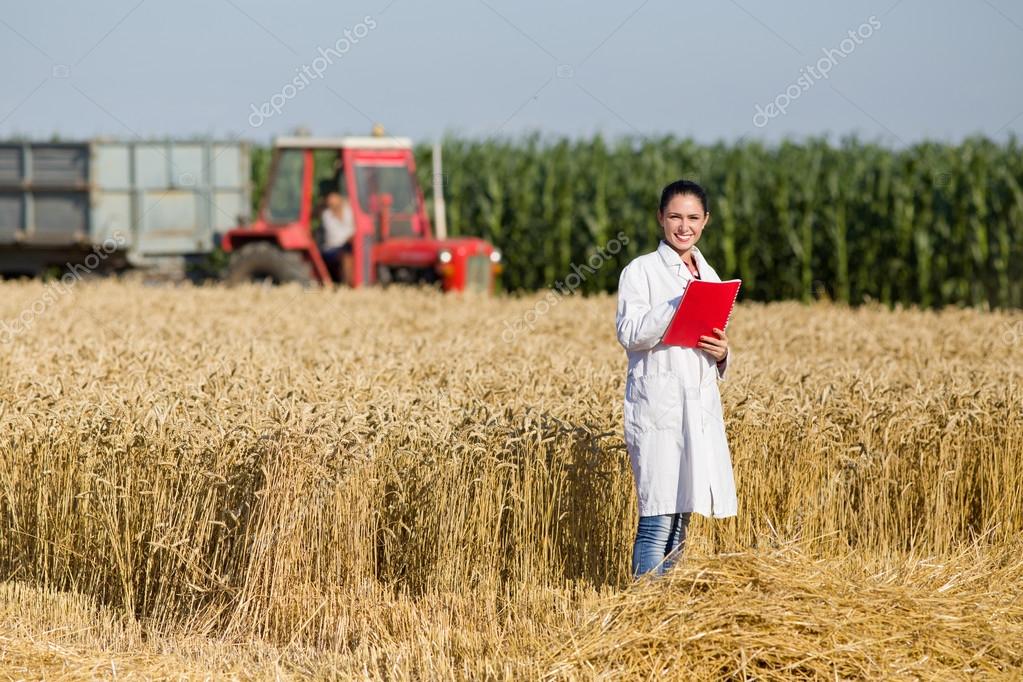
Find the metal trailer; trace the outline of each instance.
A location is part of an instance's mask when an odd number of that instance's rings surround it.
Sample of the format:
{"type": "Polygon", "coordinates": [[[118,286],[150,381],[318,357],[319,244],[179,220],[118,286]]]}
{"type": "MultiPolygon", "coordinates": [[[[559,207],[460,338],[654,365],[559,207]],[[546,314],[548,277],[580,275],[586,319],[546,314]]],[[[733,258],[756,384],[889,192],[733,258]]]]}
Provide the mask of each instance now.
{"type": "Polygon", "coordinates": [[[218,236],[242,223],[250,212],[249,152],[244,143],[205,141],[198,142],[93,140],[85,142],[0,142],[0,276],[37,276],[49,270],[84,264],[101,271],[133,267],[181,269],[191,260],[204,258],[216,247],[218,236]]]}

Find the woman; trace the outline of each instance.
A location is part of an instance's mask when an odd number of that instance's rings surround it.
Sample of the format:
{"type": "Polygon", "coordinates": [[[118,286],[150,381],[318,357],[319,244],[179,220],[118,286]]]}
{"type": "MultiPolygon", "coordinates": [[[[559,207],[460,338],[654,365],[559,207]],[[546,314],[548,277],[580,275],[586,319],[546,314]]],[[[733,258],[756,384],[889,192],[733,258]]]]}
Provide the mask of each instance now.
{"type": "Polygon", "coordinates": [[[698,348],[663,345],[660,341],[689,282],[694,279],[721,282],[696,245],[710,217],[705,191],[696,183],[679,179],[663,189],[657,216],[664,235],[656,251],[637,257],[626,266],[620,276],[616,323],[618,340],[627,352],[628,366],[624,405],[625,439],[636,486],[640,516],[633,550],[632,573],[635,577],[654,570],[659,575],[674,563],[684,546],[686,531],[692,511],[715,519],[737,515],[737,501],[717,382],[725,378],[729,358],[727,334],[715,328],[715,336],[702,336],[698,348]]]}

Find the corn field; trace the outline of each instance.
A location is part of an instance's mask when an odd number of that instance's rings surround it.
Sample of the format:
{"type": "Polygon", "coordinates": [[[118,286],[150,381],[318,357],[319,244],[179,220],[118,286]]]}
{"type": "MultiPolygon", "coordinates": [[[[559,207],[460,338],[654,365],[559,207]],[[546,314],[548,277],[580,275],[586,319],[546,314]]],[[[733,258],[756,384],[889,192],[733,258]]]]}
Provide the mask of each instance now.
{"type": "MultiPolygon", "coordinates": [[[[697,180],[708,190],[712,220],[701,246],[723,277],[744,279],[743,297],[759,301],[826,298],[847,303],[875,300],[890,304],[1023,306],[1023,154],[1015,140],[1003,147],[979,138],[954,146],[927,143],[897,151],[849,140],[836,147],[822,140],[768,147],[755,142],[706,146],[672,138],[541,142],[536,136],[518,142],[445,140],[444,147],[446,199],[452,228],[492,239],[507,256],[506,286],[515,290],[545,287],[623,230],[633,242],[620,255],[619,266],[656,245],[660,232],[654,216],[661,187],[679,176],[697,180]]],[[[608,269],[586,285],[588,291],[614,291],[619,268],[608,269]]],[[[421,183],[430,188],[429,148],[419,150],[421,183]]]]}
{"type": "Polygon", "coordinates": [[[5,338],[0,375],[0,670],[15,678],[455,679],[920,678],[1014,677],[1023,669],[1023,315],[1006,311],[890,309],[883,305],[743,301],[728,325],[734,363],[720,387],[739,500],[739,516],[716,521],[694,515],[684,558],[664,579],[633,582],[627,574],[637,512],[620,419],[626,360],[614,337],[614,298],[565,296],[538,315],[540,297],[446,296],[430,290],[304,290],[296,288],[149,287],[101,280],[79,283],[66,296],[46,300],[43,282],[0,284],[0,320],[21,319],[20,331],[5,338]],[[532,323],[511,340],[503,323],[525,319],[532,323]]]}

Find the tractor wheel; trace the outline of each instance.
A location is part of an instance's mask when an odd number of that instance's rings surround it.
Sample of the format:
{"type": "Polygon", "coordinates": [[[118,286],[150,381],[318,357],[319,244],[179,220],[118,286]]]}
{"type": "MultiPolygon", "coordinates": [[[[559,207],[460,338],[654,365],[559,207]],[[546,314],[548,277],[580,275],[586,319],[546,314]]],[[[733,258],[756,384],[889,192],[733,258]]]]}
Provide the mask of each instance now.
{"type": "Polygon", "coordinates": [[[272,243],[264,241],[258,241],[247,244],[231,255],[225,279],[228,284],[239,284],[247,282],[269,282],[275,284],[295,282],[305,285],[310,284],[312,279],[309,267],[298,252],[281,250],[272,243]]]}

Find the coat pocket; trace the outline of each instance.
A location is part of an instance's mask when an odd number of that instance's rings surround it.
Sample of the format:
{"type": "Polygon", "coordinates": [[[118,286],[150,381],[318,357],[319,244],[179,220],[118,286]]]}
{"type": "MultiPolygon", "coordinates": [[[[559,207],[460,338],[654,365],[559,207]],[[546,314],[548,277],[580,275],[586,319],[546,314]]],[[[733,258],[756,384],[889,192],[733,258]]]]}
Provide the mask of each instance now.
{"type": "Polygon", "coordinates": [[[686,406],[684,398],[682,377],[675,374],[655,374],[629,378],[624,407],[624,420],[627,433],[631,431],[638,432],[663,429],[682,430],[686,406]]]}

